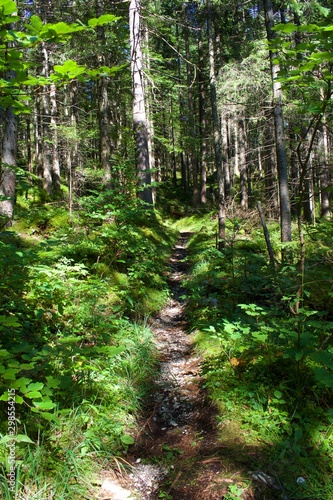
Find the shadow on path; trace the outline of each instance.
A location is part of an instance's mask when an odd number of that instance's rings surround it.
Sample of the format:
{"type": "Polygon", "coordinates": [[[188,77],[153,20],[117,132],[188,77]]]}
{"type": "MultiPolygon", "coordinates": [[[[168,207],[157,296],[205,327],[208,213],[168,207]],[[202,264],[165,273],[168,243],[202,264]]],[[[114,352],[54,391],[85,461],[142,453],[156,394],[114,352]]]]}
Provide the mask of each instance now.
{"type": "MultiPolygon", "coordinates": [[[[192,233],[181,233],[170,261],[170,270],[168,278],[171,296],[168,302],[151,325],[158,353],[159,369],[150,398],[145,407],[145,411],[140,423],[140,429],[126,459],[132,465],[132,471],[128,478],[122,478],[123,488],[101,498],[106,499],[121,500],[125,499],[156,500],[161,498],[179,500],[219,500],[232,497],[227,496],[230,485],[237,484],[237,479],[244,479],[250,466],[251,457],[256,458],[263,452],[258,446],[249,446],[231,422],[217,423],[216,409],[208,400],[201,375],[201,359],[195,352],[193,346],[193,335],[188,332],[185,317],[186,302],[183,297],[187,293],[182,284],[188,271],[187,254],[187,242],[192,233]]],[[[239,497],[245,500],[255,499],[282,498],[271,496],[249,493],[239,497]]]]}

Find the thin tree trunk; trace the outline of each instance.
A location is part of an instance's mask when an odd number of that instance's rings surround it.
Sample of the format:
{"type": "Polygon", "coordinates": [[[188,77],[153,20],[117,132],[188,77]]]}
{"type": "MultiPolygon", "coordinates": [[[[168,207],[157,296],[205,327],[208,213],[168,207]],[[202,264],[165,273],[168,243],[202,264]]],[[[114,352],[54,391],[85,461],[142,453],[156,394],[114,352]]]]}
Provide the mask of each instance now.
{"type": "MultiPolygon", "coordinates": [[[[99,150],[100,162],[103,172],[103,179],[107,188],[110,188],[111,182],[111,155],[113,147],[111,143],[110,126],[110,108],[108,88],[108,77],[101,77],[98,82],[97,89],[97,110],[99,130],[99,150]]],[[[104,26],[98,26],[97,31],[97,35],[100,45],[106,44],[106,40],[104,26]]],[[[97,17],[102,15],[105,9],[103,0],[96,0],[96,15],[97,17]]],[[[102,50],[99,55],[99,64],[103,65],[107,65],[106,55],[102,50]]]]}
{"type": "MultiPolygon", "coordinates": [[[[56,94],[55,86],[53,84],[49,86],[44,86],[41,99],[42,105],[42,130],[43,140],[42,144],[43,152],[42,160],[43,182],[43,186],[48,195],[49,195],[60,190],[60,168],[58,154],[57,122],[56,115],[57,115],[56,94]]],[[[43,67],[42,72],[43,76],[48,77],[49,75],[49,54],[44,43],[42,46],[43,62],[43,67]]]]}
{"type": "Polygon", "coordinates": [[[243,210],[246,210],[248,207],[248,197],[247,174],[247,169],[246,146],[246,142],[245,121],[242,115],[238,119],[239,144],[239,149],[240,171],[240,205],[243,210]]]}
{"type": "Polygon", "coordinates": [[[57,119],[57,112],[56,91],[56,87],[53,83],[50,87],[50,129],[52,144],[52,187],[54,193],[59,193],[61,185],[60,180],[60,166],[58,150],[58,142],[57,119]]]}
{"type": "MultiPolygon", "coordinates": [[[[149,95],[148,87],[148,78],[145,78],[144,85],[145,94],[146,112],[147,125],[148,137],[148,143],[149,159],[150,171],[152,186],[152,191],[153,205],[156,201],[157,192],[154,184],[156,180],[155,159],[154,131],[152,100],[149,95]]],[[[149,48],[149,33],[147,27],[144,31],[145,53],[145,66],[147,69],[148,74],[151,69],[150,61],[149,48]]],[[[166,126],[166,121],[164,117],[163,121],[163,125],[166,126]]]]}
{"type": "Polygon", "coordinates": [[[111,144],[110,135],[109,103],[108,88],[108,81],[106,77],[100,77],[98,84],[98,114],[99,136],[99,147],[101,167],[104,173],[103,177],[106,187],[110,187],[111,179],[111,162],[110,160],[112,148],[111,144]]]}
{"type": "MultiPolygon", "coordinates": [[[[187,83],[187,97],[188,107],[189,139],[190,166],[192,174],[193,184],[193,204],[196,208],[199,203],[198,173],[198,158],[196,150],[196,128],[194,118],[195,114],[193,90],[192,73],[190,64],[187,61],[186,65],[187,83]]],[[[185,43],[186,57],[188,61],[190,59],[189,40],[188,33],[188,29],[185,29],[185,43]]]]}
{"type": "Polygon", "coordinates": [[[297,209],[297,200],[299,193],[298,178],[299,180],[299,167],[296,149],[295,148],[296,140],[296,136],[294,131],[295,125],[291,122],[289,137],[291,154],[290,154],[291,188],[291,212],[292,216],[296,218],[298,210],[297,209]]]}
{"type": "Polygon", "coordinates": [[[267,226],[265,220],[260,201],[259,203],[257,204],[261,222],[263,229],[265,239],[267,248],[269,255],[270,261],[270,265],[273,271],[275,270],[275,262],[273,249],[271,243],[267,226]]]}
{"type": "Polygon", "coordinates": [[[211,13],[211,4],[210,0],[207,0],[208,24],[209,56],[210,80],[210,91],[213,119],[214,141],[215,162],[217,171],[218,189],[218,235],[217,233],[218,241],[218,248],[221,249],[225,246],[225,222],[226,216],[225,209],[224,176],[222,156],[222,146],[221,133],[220,118],[218,112],[216,90],[215,58],[214,47],[214,39],[212,30],[211,13]]]}
{"type": "Polygon", "coordinates": [[[17,166],[17,117],[11,108],[5,109],[4,118],[4,131],[2,145],[2,151],[0,173],[0,197],[5,197],[6,199],[0,201],[0,215],[4,220],[4,225],[11,225],[13,219],[15,196],[16,178],[15,171],[12,167],[17,166]]]}
{"type": "MultiPolygon", "coordinates": [[[[288,182],[288,174],[286,148],[285,144],[282,102],[282,93],[281,86],[277,79],[279,68],[275,61],[275,54],[269,50],[271,70],[273,95],[273,112],[275,127],[275,134],[276,148],[277,164],[279,188],[280,208],[281,242],[287,242],[291,241],[291,215],[288,182]]],[[[275,38],[275,34],[272,30],[274,23],[274,17],[273,6],[271,0],[264,0],[265,18],[265,22],[268,42],[275,38]]]]}
{"type": "Polygon", "coordinates": [[[206,136],[207,132],[206,114],[204,104],[206,95],[204,67],[204,56],[202,40],[202,30],[199,30],[198,44],[199,60],[199,114],[200,148],[200,200],[202,204],[206,204],[207,200],[207,140],[206,136]]]}
{"type": "Polygon", "coordinates": [[[320,150],[321,154],[319,156],[320,165],[319,169],[320,195],[320,209],[321,217],[327,218],[331,218],[330,201],[329,192],[328,190],[330,177],[329,160],[329,136],[327,127],[325,125],[321,127],[320,134],[320,150]]]}
{"type": "Polygon", "coordinates": [[[224,161],[224,172],[225,192],[225,196],[228,201],[231,195],[231,179],[230,164],[229,149],[230,151],[229,144],[229,139],[228,114],[225,110],[224,114],[222,111],[221,116],[222,121],[221,128],[222,152],[222,160],[223,158],[227,161],[224,161]]]}

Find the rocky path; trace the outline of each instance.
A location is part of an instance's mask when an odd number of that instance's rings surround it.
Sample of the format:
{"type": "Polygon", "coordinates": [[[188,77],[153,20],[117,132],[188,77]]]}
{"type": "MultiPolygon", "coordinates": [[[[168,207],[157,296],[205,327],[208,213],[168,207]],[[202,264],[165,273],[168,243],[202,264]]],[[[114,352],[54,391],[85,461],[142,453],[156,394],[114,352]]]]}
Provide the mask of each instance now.
{"type": "Polygon", "coordinates": [[[160,366],[150,401],[147,405],[136,440],[127,459],[133,470],[119,488],[111,482],[104,482],[104,494],[100,498],[118,500],[127,499],[153,500],[161,498],[178,500],[221,499],[221,491],[216,480],[223,467],[216,451],[215,431],[212,421],[213,410],[207,403],[200,375],[200,360],[193,350],[193,340],[186,327],[184,292],[182,285],[187,270],[186,257],[187,252],[186,247],[190,233],[181,233],[170,262],[169,284],[171,293],[168,303],[151,325],[154,334],[160,366]]]}

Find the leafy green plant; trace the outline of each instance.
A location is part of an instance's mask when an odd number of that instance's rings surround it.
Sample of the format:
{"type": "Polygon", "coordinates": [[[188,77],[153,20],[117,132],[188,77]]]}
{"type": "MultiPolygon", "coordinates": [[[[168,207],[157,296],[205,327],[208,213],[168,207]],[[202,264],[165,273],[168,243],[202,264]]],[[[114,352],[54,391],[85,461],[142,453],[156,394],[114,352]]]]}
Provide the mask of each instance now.
{"type": "Polygon", "coordinates": [[[225,496],[224,494],[224,500],[237,500],[243,498],[244,488],[239,487],[237,484],[232,484],[228,486],[228,492],[225,496]]]}

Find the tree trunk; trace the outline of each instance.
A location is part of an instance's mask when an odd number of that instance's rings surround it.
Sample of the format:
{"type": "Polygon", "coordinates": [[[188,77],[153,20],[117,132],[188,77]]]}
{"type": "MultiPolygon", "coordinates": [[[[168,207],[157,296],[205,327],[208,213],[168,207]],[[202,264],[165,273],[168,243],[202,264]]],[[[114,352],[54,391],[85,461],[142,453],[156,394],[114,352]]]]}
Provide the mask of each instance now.
{"type": "Polygon", "coordinates": [[[268,230],[260,202],[257,203],[257,204],[261,222],[263,229],[265,239],[267,248],[269,255],[270,261],[270,265],[274,273],[275,267],[275,262],[273,249],[271,244],[268,230]]]}
{"type": "Polygon", "coordinates": [[[224,175],[222,157],[222,145],[220,119],[218,112],[216,90],[215,58],[214,45],[214,39],[212,30],[211,15],[211,5],[210,0],[207,0],[208,24],[209,56],[210,80],[210,91],[213,120],[214,142],[215,162],[217,171],[218,189],[218,243],[217,245],[220,250],[225,247],[225,221],[226,217],[225,210],[224,175]]]}
{"type": "Polygon", "coordinates": [[[321,217],[327,218],[331,218],[330,201],[329,191],[328,189],[330,181],[329,154],[329,136],[327,127],[325,125],[321,127],[320,134],[320,148],[319,161],[320,163],[319,170],[320,196],[320,209],[321,217]]]}
{"type": "Polygon", "coordinates": [[[133,128],[135,139],[137,156],[136,160],[137,168],[137,174],[139,191],[138,195],[141,200],[150,205],[153,205],[153,199],[152,195],[148,143],[148,131],[145,104],[144,85],[144,77],[142,67],[143,60],[142,47],[141,8],[141,0],[131,0],[129,8],[130,41],[131,57],[131,68],[133,95],[133,128]]]}
{"type": "Polygon", "coordinates": [[[206,140],[207,128],[205,106],[206,89],[204,79],[205,79],[204,66],[204,54],[202,40],[202,30],[199,30],[198,44],[199,62],[199,121],[200,143],[200,200],[202,204],[206,204],[207,200],[207,138],[206,140]]]}
{"type": "MultiPolygon", "coordinates": [[[[279,66],[275,62],[275,55],[271,50],[269,52],[270,58],[273,95],[273,112],[275,128],[275,137],[279,188],[280,210],[281,238],[282,243],[291,241],[291,217],[290,202],[288,184],[288,174],[286,148],[285,144],[282,102],[282,92],[280,83],[276,81],[279,70],[279,66]]],[[[271,0],[264,0],[265,20],[268,41],[275,39],[275,34],[272,30],[274,23],[274,14],[271,0]]]]}
{"type": "Polygon", "coordinates": [[[290,140],[290,151],[291,151],[290,155],[291,191],[291,213],[294,218],[296,218],[298,214],[298,204],[297,200],[299,195],[299,184],[298,186],[299,178],[299,166],[296,148],[296,135],[294,131],[296,125],[292,123],[290,125],[289,142],[290,140]]]}
{"type": "Polygon", "coordinates": [[[12,222],[14,210],[16,176],[13,167],[17,166],[17,117],[11,108],[5,109],[4,120],[4,131],[2,145],[2,150],[0,174],[0,197],[3,197],[7,199],[0,200],[0,217],[4,219],[4,225],[10,225],[12,222]]]}
{"type": "MultiPolygon", "coordinates": [[[[58,153],[57,120],[56,115],[57,115],[56,94],[55,85],[44,86],[41,99],[42,107],[42,143],[43,153],[42,160],[43,186],[48,195],[59,192],[60,188],[60,169],[58,153]]],[[[49,54],[44,42],[42,46],[43,63],[42,76],[49,77],[49,54]]]]}
{"type": "Polygon", "coordinates": [[[239,146],[239,153],[240,175],[240,205],[243,210],[247,210],[248,206],[248,197],[247,174],[247,167],[246,146],[246,142],[245,121],[243,116],[239,116],[238,121],[239,146]]]}
{"type": "Polygon", "coordinates": [[[226,111],[221,113],[221,117],[222,121],[221,128],[222,153],[222,162],[225,158],[224,165],[224,172],[225,194],[226,200],[230,199],[231,193],[231,186],[232,184],[231,179],[230,158],[229,137],[228,116],[228,112],[226,111]]]}
{"type": "Polygon", "coordinates": [[[99,136],[99,143],[100,161],[101,167],[104,173],[103,177],[106,187],[110,187],[111,177],[111,164],[110,160],[112,148],[110,137],[109,103],[108,88],[108,79],[105,77],[101,77],[98,82],[98,114],[99,136]]]}
{"type": "MultiPolygon", "coordinates": [[[[189,128],[188,132],[189,134],[189,152],[190,166],[192,175],[193,183],[193,203],[194,207],[198,206],[200,197],[199,193],[198,182],[198,158],[196,150],[196,141],[197,133],[196,135],[195,116],[195,112],[193,90],[193,86],[191,66],[187,61],[186,65],[187,85],[188,118],[189,128]]],[[[185,44],[186,56],[188,62],[190,59],[190,55],[189,42],[188,30],[189,29],[185,28],[185,44]]]]}
{"type": "MultiPolygon", "coordinates": [[[[153,204],[155,204],[156,200],[157,193],[155,184],[156,180],[155,155],[154,132],[153,112],[152,101],[150,97],[151,93],[149,91],[148,78],[146,77],[144,81],[145,98],[146,108],[147,129],[148,135],[148,143],[149,159],[150,171],[152,187],[152,194],[153,204]]],[[[144,60],[147,71],[149,73],[151,69],[150,61],[149,46],[149,33],[146,27],[144,31],[145,55],[144,60]]],[[[166,119],[163,113],[163,124],[166,128],[166,119]]]]}
{"type": "MultiPolygon", "coordinates": [[[[110,188],[111,180],[111,154],[114,146],[111,144],[110,127],[110,109],[108,89],[108,77],[100,77],[97,84],[97,92],[98,110],[97,108],[99,131],[99,150],[100,162],[103,172],[103,179],[107,188],[110,188]]],[[[104,26],[97,26],[97,37],[102,47],[106,42],[104,26]]],[[[105,9],[103,0],[96,0],[96,16],[98,17],[102,15],[105,9]]],[[[103,65],[107,65],[107,58],[105,53],[101,51],[98,57],[99,64],[103,65]]]]}

